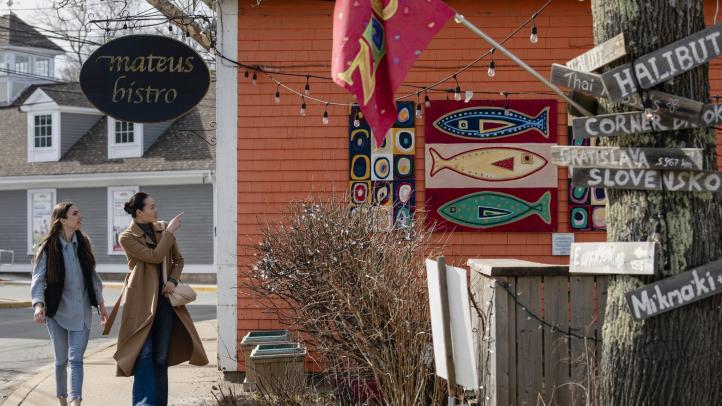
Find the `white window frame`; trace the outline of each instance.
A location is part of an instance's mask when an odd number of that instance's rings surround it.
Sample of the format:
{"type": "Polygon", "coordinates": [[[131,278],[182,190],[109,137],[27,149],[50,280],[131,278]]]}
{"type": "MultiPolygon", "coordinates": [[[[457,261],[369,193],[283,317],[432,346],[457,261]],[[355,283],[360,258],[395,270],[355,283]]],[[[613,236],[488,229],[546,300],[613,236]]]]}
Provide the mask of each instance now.
{"type": "Polygon", "coordinates": [[[0,53],[0,76],[7,76],[10,69],[7,60],[10,60],[9,56],[5,56],[8,55],[4,53],[0,53]]]}
{"type": "Polygon", "coordinates": [[[48,110],[50,111],[41,111],[31,112],[27,114],[27,135],[28,157],[28,162],[46,162],[59,161],[61,148],[60,145],[61,136],[60,132],[61,126],[61,116],[60,111],[48,110]],[[52,120],[51,124],[52,134],[50,147],[35,147],[35,116],[50,115],[52,120]]]}
{"type": "MultiPolygon", "coordinates": [[[[116,255],[125,255],[124,251],[114,251],[113,248],[115,236],[114,230],[115,222],[114,197],[114,192],[119,191],[128,191],[134,193],[132,194],[139,192],[139,186],[124,186],[120,187],[107,187],[107,204],[108,208],[107,213],[107,255],[111,256],[116,255]]],[[[117,225],[123,228],[128,225],[119,224],[117,225]]],[[[128,216],[130,219],[128,223],[132,221],[132,217],[128,216]]],[[[122,210],[122,206],[117,209],[122,210]]],[[[121,206],[124,202],[120,202],[121,206]]]]}
{"type": "Polygon", "coordinates": [[[33,69],[32,74],[43,77],[48,77],[48,78],[52,76],[50,71],[51,67],[50,59],[49,58],[39,57],[35,57],[33,58],[32,69],[33,69]],[[47,65],[47,69],[48,70],[43,73],[38,72],[39,62],[45,62],[47,65]]]}
{"type": "Polygon", "coordinates": [[[130,143],[116,143],[116,124],[118,120],[108,116],[107,121],[108,159],[135,158],[143,157],[143,148],[144,126],[142,123],[132,123],[134,128],[133,133],[134,142],[130,143]]]}
{"type": "Polygon", "coordinates": [[[27,251],[28,255],[35,255],[33,244],[33,195],[41,193],[50,193],[52,196],[50,204],[50,212],[52,215],[52,209],[57,203],[57,193],[56,189],[27,189],[27,203],[26,201],[27,208],[27,251]]]}
{"type": "Polygon", "coordinates": [[[28,55],[16,54],[13,63],[12,71],[16,74],[21,75],[33,74],[32,63],[32,58],[28,55]],[[20,58],[26,59],[26,67],[25,71],[21,71],[17,66],[20,58]]]}

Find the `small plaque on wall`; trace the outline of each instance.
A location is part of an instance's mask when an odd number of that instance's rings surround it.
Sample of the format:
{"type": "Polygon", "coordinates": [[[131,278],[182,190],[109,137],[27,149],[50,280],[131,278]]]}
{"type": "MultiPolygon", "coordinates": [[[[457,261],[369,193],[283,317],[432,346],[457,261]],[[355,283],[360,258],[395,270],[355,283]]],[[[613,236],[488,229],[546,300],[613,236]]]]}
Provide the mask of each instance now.
{"type": "Polygon", "coordinates": [[[552,256],[569,256],[571,253],[571,246],[575,241],[575,235],[572,233],[552,233],[552,256]]]}

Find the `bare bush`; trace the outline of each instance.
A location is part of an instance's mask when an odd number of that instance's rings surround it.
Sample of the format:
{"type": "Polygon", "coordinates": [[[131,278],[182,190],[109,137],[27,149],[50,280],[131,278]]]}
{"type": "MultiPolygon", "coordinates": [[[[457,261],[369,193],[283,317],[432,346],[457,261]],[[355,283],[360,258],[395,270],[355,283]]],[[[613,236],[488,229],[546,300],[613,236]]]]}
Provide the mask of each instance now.
{"type": "Polygon", "coordinates": [[[347,203],[333,198],[326,202],[317,200],[291,204],[282,223],[262,225],[262,242],[254,248],[260,259],[250,272],[247,288],[278,316],[279,320],[300,333],[300,338],[318,358],[333,387],[345,389],[337,396],[346,400],[340,403],[364,402],[399,405],[439,404],[445,396],[445,385],[435,377],[432,352],[427,289],[423,260],[429,253],[431,231],[425,228],[423,219],[418,219],[412,227],[388,231],[386,222],[370,207],[361,207],[351,210],[347,203]]]}

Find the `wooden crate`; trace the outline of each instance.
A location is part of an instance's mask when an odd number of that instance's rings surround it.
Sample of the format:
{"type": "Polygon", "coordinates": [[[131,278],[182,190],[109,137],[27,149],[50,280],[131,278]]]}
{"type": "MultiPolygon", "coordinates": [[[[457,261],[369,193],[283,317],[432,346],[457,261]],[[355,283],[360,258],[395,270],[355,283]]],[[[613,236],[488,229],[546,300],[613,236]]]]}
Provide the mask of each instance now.
{"type": "Polygon", "coordinates": [[[244,356],[246,370],[243,385],[244,391],[251,391],[255,390],[256,377],[255,368],[251,359],[251,353],[258,345],[291,343],[291,336],[288,330],[265,330],[263,331],[249,331],[244,337],[241,342],[241,350],[244,356]]]}
{"type": "Polygon", "coordinates": [[[603,319],[606,302],[606,276],[569,276],[567,266],[539,264],[518,260],[483,260],[471,259],[471,290],[476,303],[488,319],[483,321],[474,311],[472,316],[481,390],[481,402],[485,405],[514,406],[537,405],[540,398],[548,405],[575,405],[584,404],[589,386],[589,381],[593,379],[600,355],[603,319]],[[568,337],[570,333],[592,339],[568,337]]]}
{"type": "Polygon", "coordinates": [[[256,386],[258,390],[267,393],[284,393],[288,394],[301,393],[305,385],[304,359],[307,354],[306,350],[302,348],[296,343],[286,344],[260,345],[253,350],[251,357],[255,370],[256,378],[256,386]]]}

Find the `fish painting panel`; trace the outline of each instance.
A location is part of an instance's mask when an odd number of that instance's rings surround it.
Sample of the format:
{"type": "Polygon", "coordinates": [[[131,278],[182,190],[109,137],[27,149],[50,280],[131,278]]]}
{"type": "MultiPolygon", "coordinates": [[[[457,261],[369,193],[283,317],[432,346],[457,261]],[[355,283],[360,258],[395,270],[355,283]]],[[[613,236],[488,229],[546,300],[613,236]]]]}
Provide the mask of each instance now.
{"type": "Polygon", "coordinates": [[[427,221],[441,230],[448,231],[555,231],[557,223],[556,219],[557,211],[557,194],[555,189],[542,189],[531,188],[515,190],[497,189],[493,190],[457,189],[439,189],[427,190],[427,221]]]}
{"type": "Polygon", "coordinates": [[[550,144],[488,144],[466,143],[464,144],[425,144],[425,179],[427,188],[520,188],[524,187],[541,188],[557,187],[558,172],[556,166],[551,163],[550,144]]]}
{"type": "Polygon", "coordinates": [[[433,101],[430,107],[426,109],[426,143],[496,142],[511,143],[557,143],[557,105],[555,100],[515,100],[511,101],[497,100],[482,100],[463,103],[452,101],[433,101]]]}

